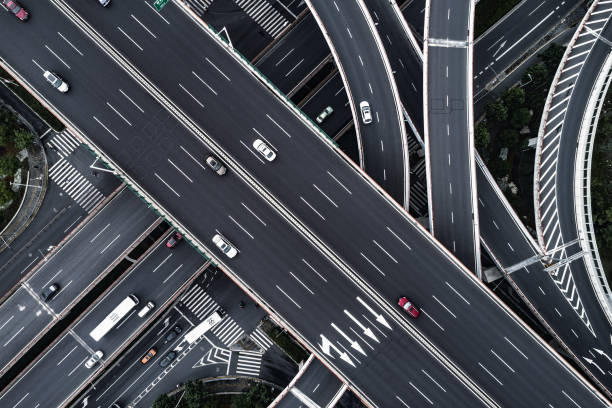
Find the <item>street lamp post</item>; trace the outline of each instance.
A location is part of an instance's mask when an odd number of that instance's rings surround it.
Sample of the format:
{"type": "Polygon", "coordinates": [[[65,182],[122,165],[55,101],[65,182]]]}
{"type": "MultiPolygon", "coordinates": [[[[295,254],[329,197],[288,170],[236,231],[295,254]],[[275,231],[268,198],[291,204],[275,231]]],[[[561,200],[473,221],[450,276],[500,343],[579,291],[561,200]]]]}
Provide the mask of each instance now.
{"type": "Polygon", "coordinates": [[[15,185],[20,186],[33,187],[38,188],[42,188],[42,186],[30,184],[26,184],[13,182],[10,182],[11,187],[12,186],[15,185]]]}

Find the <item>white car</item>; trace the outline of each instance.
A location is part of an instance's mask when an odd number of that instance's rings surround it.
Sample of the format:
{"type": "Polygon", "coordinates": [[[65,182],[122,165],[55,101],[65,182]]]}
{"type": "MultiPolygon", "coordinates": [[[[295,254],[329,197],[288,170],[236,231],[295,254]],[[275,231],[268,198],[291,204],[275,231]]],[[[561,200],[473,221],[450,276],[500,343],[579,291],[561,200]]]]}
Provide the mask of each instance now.
{"type": "Polygon", "coordinates": [[[359,107],[360,105],[360,109],[363,123],[368,124],[372,122],[372,116],[370,106],[368,102],[366,101],[361,101],[359,107]]]}
{"type": "Polygon", "coordinates": [[[219,234],[215,234],[212,240],[215,245],[229,258],[234,258],[238,253],[237,249],[225,238],[219,234]]]}
{"type": "Polygon", "coordinates": [[[264,143],[261,139],[257,139],[253,142],[253,146],[267,161],[272,162],[276,157],[276,153],[270,149],[266,143],[264,143]]]}
{"type": "Polygon", "coordinates": [[[63,93],[67,92],[69,89],[69,85],[64,81],[56,74],[52,72],[48,71],[45,71],[43,75],[46,80],[55,88],[59,91],[63,93]]]}
{"type": "Polygon", "coordinates": [[[85,362],[85,366],[86,368],[91,369],[104,355],[103,351],[98,350],[85,362]]]}

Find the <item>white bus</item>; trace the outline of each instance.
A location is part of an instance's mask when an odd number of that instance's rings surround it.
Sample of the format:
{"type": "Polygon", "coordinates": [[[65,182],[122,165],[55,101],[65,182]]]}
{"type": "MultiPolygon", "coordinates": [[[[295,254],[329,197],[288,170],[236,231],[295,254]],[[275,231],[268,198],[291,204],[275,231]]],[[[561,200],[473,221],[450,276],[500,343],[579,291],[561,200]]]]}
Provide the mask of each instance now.
{"type": "Polygon", "coordinates": [[[123,318],[139,304],[139,299],[135,295],[131,294],[126,298],[97,326],[90,332],[90,336],[97,342],[105,335],[123,318]]]}
{"type": "Polygon", "coordinates": [[[184,340],[191,344],[195,341],[201,337],[209,330],[222,320],[222,316],[216,311],[190,331],[185,335],[184,340]]]}

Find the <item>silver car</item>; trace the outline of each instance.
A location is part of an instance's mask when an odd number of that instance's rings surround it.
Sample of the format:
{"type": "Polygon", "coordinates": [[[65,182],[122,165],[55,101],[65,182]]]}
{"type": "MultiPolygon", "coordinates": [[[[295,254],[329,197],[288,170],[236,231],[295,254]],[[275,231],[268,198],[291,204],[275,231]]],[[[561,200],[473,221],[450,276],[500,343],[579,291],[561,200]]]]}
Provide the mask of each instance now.
{"type": "Polygon", "coordinates": [[[89,369],[90,369],[99,361],[100,361],[104,354],[102,351],[98,350],[85,362],[85,367],[89,369]]]}
{"type": "Polygon", "coordinates": [[[227,170],[225,166],[221,164],[221,162],[215,157],[211,155],[209,155],[205,160],[207,165],[214,171],[219,175],[221,176],[225,174],[227,170]]]}
{"type": "Polygon", "coordinates": [[[268,162],[272,162],[276,157],[276,153],[270,149],[266,143],[264,143],[261,139],[257,139],[253,142],[253,146],[268,162]]]}
{"type": "Polygon", "coordinates": [[[55,88],[59,91],[63,93],[67,92],[69,89],[69,85],[56,74],[50,71],[45,71],[43,75],[46,80],[55,88]]]}
{"type": "Polygon", "coordinates": [[[359,107],[360,105],[360,109],[363,123],[368,124],[372,122],[372,116],[370,106],[368,102],[366,101],[361,101],[359,107]]]}
{"type": "Polygon", "coordinates": [[[224,237],[219,234],[215,234],[212,240],[215,245],[229,258],[234,258],[238,253],[237,249],[224,237]]]}

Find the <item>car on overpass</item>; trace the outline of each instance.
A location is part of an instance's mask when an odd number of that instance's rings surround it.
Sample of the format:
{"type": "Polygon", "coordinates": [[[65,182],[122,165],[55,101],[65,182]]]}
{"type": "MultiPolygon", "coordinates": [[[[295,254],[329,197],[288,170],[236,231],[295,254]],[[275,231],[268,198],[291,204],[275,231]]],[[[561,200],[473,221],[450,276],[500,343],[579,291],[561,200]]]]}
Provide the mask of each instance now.
{"type": "Polygon", "coordinates": [[[403,310],[414,318],[418,318],[420,314],[420,312],[409,299],[405,297],[401,297],[398,301],[398,304],[403,310]]]}
{"type": "Polygon", "coordinates": [[[50,71],[45,71],[43,75],[44,77],[54,88],[63,93],[67,92],[69,89],[69,85],[63,79],[59,77],[59,75],[50,71]]]}
{"type": "Polygon", "coordinates": [[[276,157],[276,153],[269,148],[267,144],[260,139],[256,139],[253,143],[253,147],[269,162],[272,162],[276,157]]]}
{"type": "Polygon", "coordinates": [[[16,1],[10,0],[2,0],[2,3],[5,8],[10,12],[15,15],[18,19],[22,21],[26,21],[29,17],[29,13],[18,3],[16,1]]]}
{"type": "Polygon", "coordinates": [[[175,247],[178,243],[180,241],[184,238],[183,237],[180,233],[176,232],[167,240],[166,245],[169,248],[171,248],[175,247]]]}

